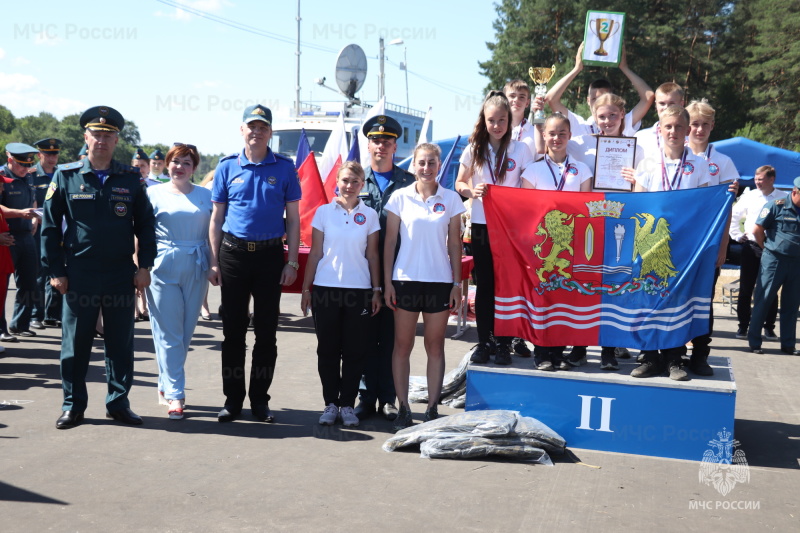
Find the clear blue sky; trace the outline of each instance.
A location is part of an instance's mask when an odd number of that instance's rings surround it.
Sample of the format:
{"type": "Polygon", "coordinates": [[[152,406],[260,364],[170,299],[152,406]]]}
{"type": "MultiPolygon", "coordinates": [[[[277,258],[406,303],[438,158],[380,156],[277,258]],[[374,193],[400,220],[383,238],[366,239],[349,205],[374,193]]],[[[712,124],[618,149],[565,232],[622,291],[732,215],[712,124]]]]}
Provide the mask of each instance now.
{"type": "MultiPolygon", "coordinates": [[[[292,108],[295,97],[295,65],[296,1],[215,0],[46,1],[4,3],[0,31],[0,102],[18,117],[48,111],[60,118],[95,105],[110,105],[137,124],[144,143],[189,142],[208,153],[237,151],[241,145],[238,129],[243,108],[250,103],[264,103],[277,115],[292,108]],[[175,8],[176,3],[225,19],[222,23],[175,8]]],[[[411,107],[423,110],[433,106],[434,139],[469,133],[477,116],[487,79],[479,74],[478,62],[491,57],[485,43],[493,40],[494,5],[490,2],[437,1],[373,2],[333,2],[321,0],[301,0],[301,100],[337,100],[337,95],[314,84],[314,78],[326,77],[332,85],[337,52],[351,42],[363,47],[368,58],[367,80],[358,96],[371,103],[377,99],[379,37],[404,40],[405,45],[387,46],[386,88],[388,102],[406,105],[405,78],[399,66],[407,47],[411,107]]]]}

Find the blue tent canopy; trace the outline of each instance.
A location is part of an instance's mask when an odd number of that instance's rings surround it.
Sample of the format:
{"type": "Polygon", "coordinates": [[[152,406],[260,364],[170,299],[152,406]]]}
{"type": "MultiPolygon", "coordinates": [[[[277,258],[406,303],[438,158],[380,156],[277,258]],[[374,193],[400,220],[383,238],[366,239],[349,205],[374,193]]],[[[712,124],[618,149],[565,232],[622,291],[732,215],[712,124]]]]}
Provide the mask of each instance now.
{"type": "Polygon", "coordinates": [[[741,137],[732,138],[712,143],[715,149],[731,158],[744,181],[752,180],[756,169],[763,165],[772,165],[776,171],[776,178],[775,187],[786,190],[791,189],[794,178],[800,176],[800,153],[767,145],[741,137]]]}

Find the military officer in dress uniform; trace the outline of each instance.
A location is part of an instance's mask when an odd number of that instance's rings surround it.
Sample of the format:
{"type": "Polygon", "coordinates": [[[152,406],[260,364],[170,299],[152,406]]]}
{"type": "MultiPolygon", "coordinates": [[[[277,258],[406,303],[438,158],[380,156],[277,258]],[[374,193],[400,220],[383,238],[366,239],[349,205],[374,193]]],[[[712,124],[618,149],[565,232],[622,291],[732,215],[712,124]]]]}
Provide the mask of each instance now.
{"type": "MultiPolygon", "coordinates": [[[[14,245],[10,247],[15,270],[14,276],[17,289],[12,319],[8,322],[7,332],[15,336],[31,337],[37,335],[29,329],[36,295],[36,280],[40,256],[34,240],[33,234],[38,224],[38,218],[30,219],[17,218],[8,221],[10,232],[14,239],[14,245]]],[[[8,161],[2,170],[6,183],[0,201],[5,207],[13,209],[22,209],[37,207],[34,191],[28,180],[28,172],[35,164],[34,156],[39,151],[32,146],[22,143],[9,143],[6,147],[8,161]]],[[[3,314],[3,330],[7,329],[3,314]]]]}
{"type": "MultiPolygon", "coordinates": [[[[54,175],[62,144],[61,140],[54,138],[47,138],[37,141],[32,145],[39,149],[38,157],[39,161],[34,168],[34,172],[30,173],[28,177],[34,191],[37,206],[42,207],[48,186],[54,175]]],[[[43,329],[47,326],[54,327],[60,327],[61,321],[61,295],[50,286],[49,281],[40,267],[37,277],[37,297],[34,303],[30,327],[34,329],[43,329]]],[[[41,255],[41,231],[37,230],[34,237],[37,252],[41,255]]],[[[36,267],[41,266],[39,260],[36,267]]]]}
{"type": "Polygon", "coordinates": [[[141,177],[142,181],[146,180],[150,173],[150,159],[141,147],[136,147],[132,159],[131,165],[137,168],[140,172],[141,177]]]}
{"type": "Polygon", "coordinates": [[[795,177],[793,184],[793,189],[789,197],[773,200],[767,203],[761,211],[752,231],[757,243],[764,248],[755,293],[755,302],[748,333],[748,341],[752,352],[761,354],[761,326],[771,303],[777,296],[778,290],[782,287],[780,306],[780,343],[782,352],[791,355],[800,355],[796,348],[796,329],[798,313],[800,306],[800,229],[800,177],[795,177]]]}
{"type": "Polygon", "coordinates": [[[150,164],[150,174],[149,174],[146,182],[148,186],[152,184],[158,184],[170,181],[170,179],[168,175],[164,173],[165,165],[165,155],[158,149],[149,154],[150,164]]]}
{"type": "MultiPolygon", "coordinates": [[[[384,208],[392,193],[415,182],[414,175],[396,166],[393,160],[397,147],[397,140],[402,133],[402,126],[392,117],[380,115],[367,120],[361,129],[368,140],[368,148],[371,158],[371,165],[366,169],[365,184],[360,195],[364,204],[378,212],[380,222],[379,245],[381,263],[380,272],[384,273],[383,262],[383,251],[386,228],[387,213],[384,208]]],[[[392,370],[392,354],[394,343],[394,318],[393,311],[384,305],[376,316],[376,324],[372,332],[372,352],[365,362],[364,374],[359,395],[360,401],[355,410],[357,417],[362,420],[376,412],[376,400],[379,409],[388,420],[395,420],[398,412],[394,403],[396,398],[392,370]]]]}
{"type": "Polygon", "coordinates": [[[88,147],[88,159],[59,166],[46,194],[42,232],[43,264],[51,283],[64,297],[61,355],[61,370],[64,398],[61,415],[55,424],[58,429],[71,428],[82,422],[88,401],[86,378],[98,314],[102,311],[105,330],[105,357],[108,391],[106,398],[107,417],[129,424],[142,425],[142,419],[130,410],[128,396],[133,380],[133,334],[134,288],[142,291],[150,284],[150,273],[156,254],[154,216],[137,168],[120,164],[112,159],[124,121],[120,113],[109,107],[102,106],[89,109],[79,119],[88,147]],[[134,237],[138,238],[137,266],[134,262],[134,237]],[[62,218],[66,218],[67,228],[62,234],[62,218]]]}

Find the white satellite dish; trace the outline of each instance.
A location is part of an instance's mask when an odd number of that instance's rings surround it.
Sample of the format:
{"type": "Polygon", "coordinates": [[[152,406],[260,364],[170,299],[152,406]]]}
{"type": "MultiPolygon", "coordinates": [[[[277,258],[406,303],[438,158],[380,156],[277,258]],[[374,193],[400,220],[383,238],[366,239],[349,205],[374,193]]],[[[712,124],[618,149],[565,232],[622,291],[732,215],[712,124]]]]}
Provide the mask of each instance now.
{"type": "Polygon", "coordinates": [[[342,92],[351,99],[354,98],[355,93],[359,91],[363,85],[366,78],[367,70],[367,59],[365,53],[361,47],[355,44],[351,44],[344,47],[340,52],[337,59],[335,73],[337,85],[342,92]]]}

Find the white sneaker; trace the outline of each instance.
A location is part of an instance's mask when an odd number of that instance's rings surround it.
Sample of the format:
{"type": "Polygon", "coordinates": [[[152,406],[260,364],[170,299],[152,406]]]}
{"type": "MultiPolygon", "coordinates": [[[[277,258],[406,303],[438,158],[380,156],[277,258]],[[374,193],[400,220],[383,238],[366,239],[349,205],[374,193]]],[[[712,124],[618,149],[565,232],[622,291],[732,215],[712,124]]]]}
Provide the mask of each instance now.
{"type": "Polygon", "coordinates": [[[341,407],[341,415],[342,421],[344,426],[354,427],[359,425],[359,418],[355,415],[353,407],[341,407]]]}
{"type": "Polygon", "coordinates": [[[319,420],[319,425],[333,425],[336,421],[339,414],[339,408],[333,404],[329,404],[324,410],[319,420]]]}

